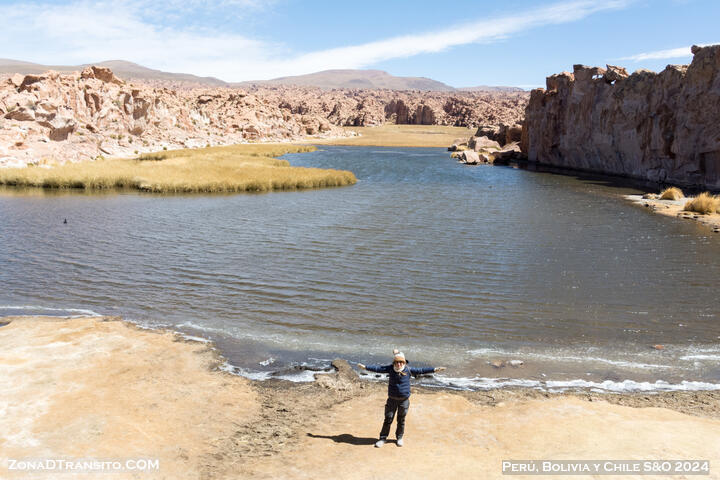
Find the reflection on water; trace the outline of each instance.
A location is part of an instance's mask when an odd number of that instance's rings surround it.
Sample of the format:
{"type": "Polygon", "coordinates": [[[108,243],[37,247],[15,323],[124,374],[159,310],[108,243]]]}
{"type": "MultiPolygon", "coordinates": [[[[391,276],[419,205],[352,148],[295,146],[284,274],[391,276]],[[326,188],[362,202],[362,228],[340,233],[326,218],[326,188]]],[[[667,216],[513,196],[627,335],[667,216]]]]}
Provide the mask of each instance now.
{"type": "Polygon", "coordinates": [[[720,238],[688,222],[654,215],[624,202],[620,195],[636,191],[607,185],[607,179],[583,179],[508,168],[458,165],[439,149],[325,147],[317,152],[285,156],[292,164],[353,170],[360,181],[354,187],[256,195],[166,196],[125,192],[97,194],[0,192],[0,313],[19,313],[7,307],[29,306],[82,309],[123,316],[146,324],[171,326],[216,339],[233,363],[247,369],[270,370],[257,362],[275,357],[275,367],[293,362],[319,363],[337,354],[353,360],[383,360],[394,345],[411,352],[418,361],[455,365],[457,376],[585,378],[595,381],[637,379],[707,380],[718,376],[720,338],[717,279],[720,272],[720,238]],[[487,361],[519,357],[525,362],[521,368],[493,369],[487,361]],[[663,352],[649,348],[656,343],[668,346],[663,352]]]}

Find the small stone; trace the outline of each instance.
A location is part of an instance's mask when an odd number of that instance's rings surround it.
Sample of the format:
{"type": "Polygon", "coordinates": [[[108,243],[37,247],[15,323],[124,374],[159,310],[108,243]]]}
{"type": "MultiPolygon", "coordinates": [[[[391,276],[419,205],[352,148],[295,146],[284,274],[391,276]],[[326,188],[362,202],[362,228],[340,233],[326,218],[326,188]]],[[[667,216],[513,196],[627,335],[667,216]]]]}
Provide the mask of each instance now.
{"type": "Polygon", "coordinates": [[[505,362],[504,361],[496,360],[488,363],[495,368],[501,368],[505,366],[505,362]]]}

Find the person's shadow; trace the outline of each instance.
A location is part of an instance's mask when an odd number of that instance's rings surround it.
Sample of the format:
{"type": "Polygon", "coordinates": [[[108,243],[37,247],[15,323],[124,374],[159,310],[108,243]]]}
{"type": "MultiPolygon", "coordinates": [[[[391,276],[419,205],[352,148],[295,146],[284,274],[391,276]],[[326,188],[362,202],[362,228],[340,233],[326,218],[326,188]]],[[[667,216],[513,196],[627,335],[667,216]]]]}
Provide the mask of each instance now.
{"type": "Polygon", "coordinates": [[[311,433],[307,433],[307,436],[313,438],[320,438],[329,439],[337,443],[344,443],[354,445],[374,445],[378,438],[357,437],[351,434],[329,435],[318,435],[311,433]]]}

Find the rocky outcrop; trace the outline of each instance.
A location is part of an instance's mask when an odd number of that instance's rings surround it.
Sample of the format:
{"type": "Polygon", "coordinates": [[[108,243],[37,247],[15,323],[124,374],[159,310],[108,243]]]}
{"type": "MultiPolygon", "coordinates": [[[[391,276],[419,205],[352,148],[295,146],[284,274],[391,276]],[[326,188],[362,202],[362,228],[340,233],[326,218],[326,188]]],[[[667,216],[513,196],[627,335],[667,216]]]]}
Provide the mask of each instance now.
{"type": "Polygon", "coordinates": [[[629,76],[624,68],[608,65],[606,69],[575,64],[573,73],[564,72],[547,78],[547,88],[533,90],[527,107],[521,145],[529,160],[544,164],[626,176],[646,180],[715,189],[720,189],[720,46],[692,47],[694,58],[691,64],[683,66],[670,65],[660,73],[640,69],[629,76]]]}
{"type": "Polygon", "coordinates": [[[513,161],[526,159],[522,153],[518,142],[505,143],[502,147],[500,143],[485,136],[473,136],[467,141],[459,139],[451,146],[447,149],[454,153],[450,153],[452,158],[456,158],[458,162],[470,165],[487,164],[502,165],[506,165],[513,161]]]}
{"type": "Polygon", "coordinates": [[[95,66],[70,74],[50,72],[40,75],[13,76],[0,83],[0,166],[17,166],[87,160],[103,155],[131,156],[140,153],[167,149],[238,143],[249,141],[287,141],[300,139],[310,135],[320,136],[343,135],[342,130],[330,123],[325,115],[310,112],[295,113],[261,96],[235,88],[210,88],[175,90],[142,84],[129,84],[116,77],[110,69],[95,66]]]}
{"type": "Polygon", "coordinates": [[[265,99],[272,104],[277,104],[293,113],[312,114],[325,117],[333,124],[339,126],[373,126],[387,123],[421,125],[441,125],[475,127],[485,124],[498,125],[502,123],[514,125],[522,120],[529,96],[528,92],[459,92],[372,90],[323,90],[318,88],[283,86],[271,87],[252,87],[249,92],[265,99]]]}
{"type": "Polygon", "coordinates": [[[17,166],[92,159],[102,155],[125,156],[162,149],[185,148],[256,141],[292,141],[311,136],[327,137],[348,135],[339,127],[381,125],[386,123],[469,126],[507,121],[514,124],[521,118],[529,95],[524,92],[435,92],[376,90],[324,90],[308,87],[268,86],[243,90],[239,88],[169,88],[158,82],[127,82],[120,79],[107,67],[90,66],[79,72],[64,74],[50,71],[40,75],[16,75],[0,80],[0,166],[17,166]]]}

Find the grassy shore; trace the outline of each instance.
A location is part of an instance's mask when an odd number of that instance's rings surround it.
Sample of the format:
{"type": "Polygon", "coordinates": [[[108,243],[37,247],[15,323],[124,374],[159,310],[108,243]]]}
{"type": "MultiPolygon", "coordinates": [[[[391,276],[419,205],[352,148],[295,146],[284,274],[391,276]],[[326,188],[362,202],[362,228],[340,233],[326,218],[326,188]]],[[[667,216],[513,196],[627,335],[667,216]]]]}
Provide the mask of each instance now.
{"type": "Polygon", "coordinates": [[[314,140],[316,144],[357,146],[381,146],[404,147],[448,147],[458,138],[468,139],[476,130],[471,128],[433,125],[402,125],[386,124],[378,127],[346,127],[346,131],[355,131],[359,136],[331,139],[318,141],[314,140]]]}
{"type": "Polygon", "coordinates": [[[0,169],[0,184],[27,187],[98,189],[126,188],[161,193],[262,192],[276,190],[289,190],[349,185],[355,183],[356,179],[352,172],[339,170],[293,167],[286,161],[272,157],[287,153],[312,152],[315,147],[284,144],[242,144],[232,146],[157,152],[143,155],[133,159],[100,159],[95,161],[61,165],[48,168],[35,167],[0,169]]]}

